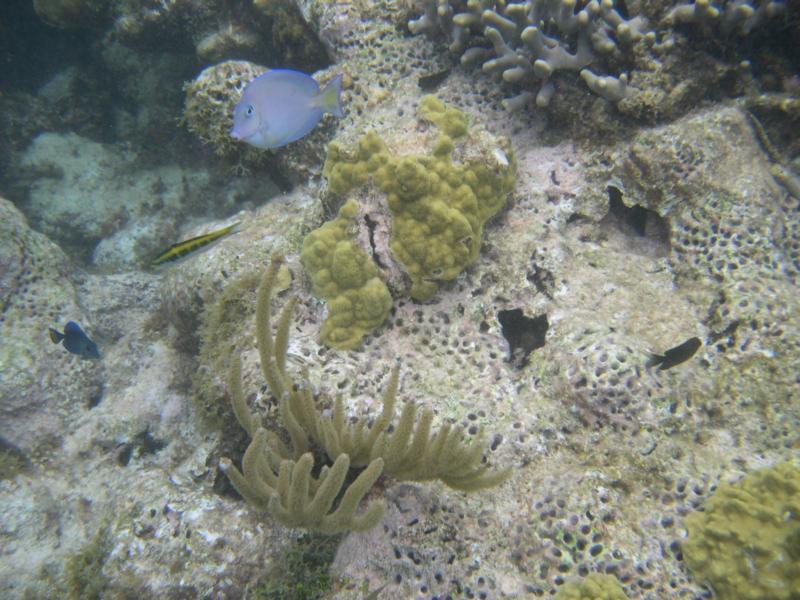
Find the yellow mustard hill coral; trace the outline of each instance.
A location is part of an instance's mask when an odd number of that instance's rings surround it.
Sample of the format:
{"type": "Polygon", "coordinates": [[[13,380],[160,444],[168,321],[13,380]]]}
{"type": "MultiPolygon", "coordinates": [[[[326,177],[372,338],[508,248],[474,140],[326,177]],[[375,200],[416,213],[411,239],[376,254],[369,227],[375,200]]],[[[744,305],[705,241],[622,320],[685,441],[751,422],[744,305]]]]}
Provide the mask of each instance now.
{"type": "Polygon", "coordinates": [[[592,573],[580,581],[574,582],[569,582],[562,586],[554,598],[557,600],[628,600],[628,596],[624,592],[618,580],[614,576],[598,573],[592,573]]]}
{"type": "Polygon", "coordinates": [[[700,582],[711,586],[718,600],[800,600],[800,465],[795,461],[752,472],[736,483],[720,485],[707,502],[704,511],[691,514],[686,519],[688,538],[682,547],[686,562],[695,578],[700,582]]]}
{"type": "Polygon", "coordinates": [[[469,144],[466,115],[460,111],[447,107],[431,95],[421,100],[420,117],[434,123],[441,133],[430,155],[412,156],[393,156],[375,132],[368,132],[359,142],[355,151],[349,154],[337,143],[331,143],[323,172],[328,181],[331,192],[341,194],[366,183],[371,176],[376,186],[386,195],[388,207],[393,217],[390,248],[396,260],[401,264],[411,280],[410,296],[419,300],[429,299],[438,289],[437,282],[455,279],[479,254],[485,222],[502,208],[514,184],[515,164],[509,145],[501,144],[494,151],[474,155],[458,164],[453,161],[456,140],[469,144]]]}
{"type": "Polygon", "coordinates": [[[304,239],[300,260],[312,280],[314,294],[327,301],[328,315],[322,327],[321,336],[323,342],[332,347],[343,349],[353,349],[359,344],[364,335],[382,324],[389,312],[392,301],[391,295],[371,257],[356,244],[351,229],[359,209],[352,199],[342,206],[336,218],[313,231],[304,239]]]}

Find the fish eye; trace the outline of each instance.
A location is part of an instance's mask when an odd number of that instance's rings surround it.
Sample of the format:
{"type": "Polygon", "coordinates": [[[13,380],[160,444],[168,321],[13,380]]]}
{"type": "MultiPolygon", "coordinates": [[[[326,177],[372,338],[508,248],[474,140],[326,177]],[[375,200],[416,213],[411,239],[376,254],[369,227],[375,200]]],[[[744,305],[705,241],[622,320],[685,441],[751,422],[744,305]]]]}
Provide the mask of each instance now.
{"type": "Polygon", "coordinates": [[[246,116],[252,116],[254,112],[254,107],[251,103],[251,105],[248,105],[246,111],[246,116]]]}

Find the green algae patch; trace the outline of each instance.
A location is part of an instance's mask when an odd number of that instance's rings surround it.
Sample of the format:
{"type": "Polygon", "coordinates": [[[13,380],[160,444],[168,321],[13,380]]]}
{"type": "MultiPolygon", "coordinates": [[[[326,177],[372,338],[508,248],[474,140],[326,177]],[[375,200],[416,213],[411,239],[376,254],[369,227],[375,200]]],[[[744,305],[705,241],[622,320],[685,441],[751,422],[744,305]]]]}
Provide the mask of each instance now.
{"type": "Polygon", "coordinates": [[[102,528],[92,540],[66,559],[63,576],[67,591],[67,597],[71,600],[98,600],[104,597],[110,585],[110,579],[104,574],[102,570],[111,550],[111,543],[109,537],[108,529],[102,528]]]}
{"type": "Polygon", "coordinates": [[[592,573],[580,581],[567,583],[561,587],[555,597],[556,600],[628,600],[628,596],[624,592],[619,582],[614,576],[597,573],[592,573]]]}
{"type": "Polygon", "coordinates": [[[0,447],[0,480],[9,480],[14,479],[16,475],[24,471],[28,468],[28,461],[21,451],[15,448],[10,447],[0,447]]]}
{"type": "Polygon", "coordinates": [[[224,391],[215,373],[225,371],[235,341],[241,339],[243,326],[253,314],[253,305],[259,280],[259,272],[247,272],[228,283],[215,300],[204,305],[197,333],[200,343],[198,363],[209,368],[198,369],[192,378],[193,397],[199,410],[199,414],[206,424],[215,428],[230,416],[226,404],[220,400],[224,395],[224,391]]]}
{"type": "Polygon", "coordinates": [[[773,467],[753,472],[734,484],[721,484],[707,502],[704,511],[691,514],[685,519],[689,537],[683,545],[683,552],[688,566],[697,580],[712,587],[716,597],[722,600],[798,600],[800,595],[800,466],[796,462],[787,462],[773,467]]]}
{"type": "Polygon", "coordinates": [[[342,537],[307,533],[292,542],[289,548],[279,556],[278,561],[251,591],[250,597],[254,600],[314,600],[325,597],[331,589],[333,580],[329,570],[342,537]]]}
{"type": "Polygon", "coordinates": [[[329,346],[340,349],[353,349],[359,345],[363,336],[381,325],[388,315],[392,302],[391,295],[373,260],[355,241],[353,231],[354,222],[358,213],[357,204],[351,200],[342,206],[336,218],[313,231],[304,239],[301,254],[301,261],[312,281],[314,294],[327,302],[328,314],[321,331],[322,341],[329,346]]]}
{"type": "Polygon", "coordinates": [[[434,124],[440,133],[431,153],[426,155],[396,156],[390,153],[384,141],[374,132],[369,132],[362,137],[354,151],[349,152],[337,143],[331,143],[323,171],[332,193],[341,195],[372,180],[377,188],[386,195],[386,203],[392,218],[392,231],[389,245],[393,256],[401,265],[411,281],[410,296],[417,300],[430,299],[438,289],[438,282],[453,280],[478,257],[482,241],[484,224],[503,207],[515,181],[516,165],[509,144],[501,143],[491,149],[477,150],[478,141],[469,135],[466,115],[429,95],[421,100],[420,117],[434,124]],[[458,143],[466,149],[462,161],[454,162],[458,143]]]}

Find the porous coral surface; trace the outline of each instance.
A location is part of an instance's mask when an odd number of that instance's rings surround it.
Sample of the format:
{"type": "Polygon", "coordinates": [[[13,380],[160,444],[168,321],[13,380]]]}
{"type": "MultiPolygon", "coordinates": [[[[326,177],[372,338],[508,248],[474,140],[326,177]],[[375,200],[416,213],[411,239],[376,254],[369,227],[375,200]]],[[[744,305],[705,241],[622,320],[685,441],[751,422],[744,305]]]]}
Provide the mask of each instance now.
{"type": "MultiPolygon", "coordinates": [[[[596,74],[620,76],[633,60],[629,85],[637,88],[647,72],[655,100],[632,96],[613,102],[590,91],[575,73],[555,72],[557,89],[547,109],[505,111],[510,88],[486,72],[457,65],[437,36],[412,35],[406,24],[424,13],[427,3],[286,0],[329,56],[326,74],[345,73],[344,119],[328,119],[303,143],[249,164],[250,176],[237,176],[200,141],[180,134],[181,107],[173,107],[174,129],[147,132],[152,144],[121,169],[138,175],[156,170],[141,161],[175,160],[157,167],[208,174],[211,184],[174,202],[145,201],[136,216],[169,223],[168,231],[147,238],[152,249],[239,221],[239,232],[175,265],[153,273],[134,260],[112,228],[99,230],[98,263],[85,260],[95,249],[69,245],[47,207],[76,197],[79,226],[95,222],[93,200],[113,207],[114,191],[89,196],[84,206],[53,168],[2,177],[17,207],[1,205],[2,423],[0,459],[17,464],[0,477],[0,596],[9,597],[244,598],[292,576],[280,568],[301,534],[250,508],[229,486],[218,462],[225,455],[238,464],[248,443],[230,409],[226,378],[232,351],[240,352],[245,400],[272,432],[285,430],[277,404],[259,369],[254,323],[256,285],[273,250],[285,254],[288,269],[272,303],[275,311],[297,296],[286,362],[317,398],[343,396],[347,418],[374,420],[393,369],[400,368],[398,404],[410,401],[468,437],[486,432],[487,461],[512,473],[500,488],[466,494],[437,484],[378,480],[374,494],[384,498],[387,511],[378,527],[341,537],[328,582],[306,598],[569,598],[580,583],[613,577],[629,599],[700,598],[723,594],[725,585],[686,567],[694,523],[715,508],[716,490],[799,455],[798,355],[798,144],[789,133],[800,123],[796,89],[775,52],[773,63],[751,70],[728,37],[713,38],[725,51],[699,50],[705,24],[686,22],[665,31],[658,20],[673,7],[657,2],[629,3],[628,21],[642,8],[658,36],[647,61],[633,48],[605,58],[596,74]],[[509,202],[486,223],[479,254],[456,278],[440,282],[424,302],[397,295],[384,325],[363,337],[358,351],[330,349],[319,339],[327,308],[314,295],[299,257],[305,236],[335,216],[341,202],[321,173],[326,141],[333,138],[349,149],[371,128],[399,156],[425,155],[426,128],[415,118],[424,91],[463,111],[469,126],[509,139],[518,167],[509,202]],[[101,348],[100,362],[84,362],[49,340],[46,329],[70,319],[78,320],[101,348]],[[661,371],[652,359],[696,336],[703,345],[678,365],[661,371]],[[294,185],[284,194],[260,179],[275,157],[294,185]],[[503,330],[509,314],[520,331],[503,330]],[[158,153],[167,140],[179,153],[158,153]],[[674,33],[676,48],[659,47],[674,33]]],[[[273,66],[268,55],[245,43],[197,45],[215,32],[267,31],[252,6],[213,0],[195,2],[120,2],[102,44],[168,52],[171,42],[190,58],[183,64],[200,74],[197,56],[273,66]]],[[[359,241],[377,260],[389,246],[390,221],[363,221],[359,241]]],[[[25,101],[9,119],[14,141],[35,139],[23,126],[25,101]]],[[[112,179],[128,197],[139,184],[100,169],[98,191],[112,179]]],[[[137,114],[125,86],[114,89],[117,116],[137,114]]],[[[786,519],[770,521],[789,541],[796,539],[786,519]]],[[[152,179],[153,196],[181,187],[152,179]]],[[[404,274],[386,269],[387,285],[394,291],[404,274]]],[[[357,197],[368,207],[381,200],[373,189],[357,197]]],[[[775,588],[793,594],[792,580],[776,577],[775,588]]],[[[3,164],[21,165],[23,142],[3,164]]],[[[105,146],[91,166],[120,153],[105,146]]],[[[781,17],[758,24],[780,34],[781,17]]],[[[213,120],[202,125],[222,133],[228,124],[213,120]]]]}
{"type": "Polygon", "coordinates": [[[4,241],[0,254],[0,330],[3,342],[0,348],[0,369],[3,374],[0,392],[2,398],[0,434],[4,446],[21,450],[28,459],[48,462],[50,453],[62,443],[64,434],[80,415],[81,407],[87,405],[101,393],[102,379],[99,364],[79,361],[60,346],[53,346],[48,336],[48,327],[62,331],[67,320],[74,319],[92,333],[94,325],[79,305],[75,279],[65,275],[69,272],[68,259],[59,247],[43,235],[31,229],[23,215],[7,200],[0,198],[0,235],[4,241]]]}

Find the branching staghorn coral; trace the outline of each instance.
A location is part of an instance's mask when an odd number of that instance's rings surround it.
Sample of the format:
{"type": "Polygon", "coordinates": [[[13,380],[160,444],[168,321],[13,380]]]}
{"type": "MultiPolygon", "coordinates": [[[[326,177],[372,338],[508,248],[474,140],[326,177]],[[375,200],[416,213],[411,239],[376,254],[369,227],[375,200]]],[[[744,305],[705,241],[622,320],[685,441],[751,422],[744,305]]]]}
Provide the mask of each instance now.
{"type": "Polygon", "coordinates": [[[601,56],[619,53],[621,48],[642,40],[655,43],[655,34],[647,30],[647,21],[642,17],[626,19],[616,10],[613,0],[590,0],[584,3],[573,0],[531,0],[527,2],[510,2],[494,0],[427,0],[424,14],[407,25],[413,34],[440,31],[450,37],[450,51],[461,55],[461,64],[481,62],[483,71],[501,74],[504,81],[526,87],[537,81],[541,82],[537,93],[527,90],[505,102],[507,109],[520,108],[535,99],[537,105],[543,107],[549,103],[554,92],[551,76],[558,70],[580,71],[592,91],[615,102],[627,93],[627,80],[620,83],[610,81],[611,77],[599,78],[585,69],[601,56]]]}
{"type": "Polygon", "coordinates": [[[718,23],[721,30],[725,35],[735,31],[741,35],[746,35],[770,18],[787,12],[786,2],[782,0],[761,0],[755,3],[747,0],[727,0],[714,5],[708,0],[696,0],[692,3],[678,4],[665,15],[664,24],[671,25],[682,23],[711,24],[718,23]]]}
{"type": "MultiPolygon", "coordinates": [[[[424,12],[419,18],[410,20],[407,25],[412,34],[431,33],[443,34],[448,38],[450,52],[458,54],[463,65],[481,64],[483,72],[500,74],[504,82],[519,85],[521,92],[503,102],[507,109],[515,110],[533,103],[540,107],[548,106],[556,91],[551,75],[558,71],[576,71],[593,92],[615,103],[641,92],[633,85],[628,85],[628,76],[599,75],[588,68],[608,56],[614,62],[628,62],[635,58],[634,45],[643,43],[662,53],[674,47],[675,41],[670,35],[659,41],[643,16],[624,17],[625,10],[613,0],[424,0],[424,12]]],[[[709,0],[697,0],[678,4],[665,15],[660,25],[668,29],[681,22],[717,27],[723,36],[734,32],[745,36],[775,16],[790,13],[792,5],[784,0],[718,0],[715,5],[709,0]]]]}
{"type": "Polygon", "coordinates": [[[470,442],[448,424],[431,436],[433,412],[425,409],[417,420],[415,404],[407,403],[393,431],[388,431],[393,420],[399,376],[397,368],[393,370],[383,398],[383,411],[371,424],[364,418],[353,421],[346,419],[342,396],[335,398],[332,415],[324,415],[318,410],[305,370],[298,379],[286,371],[289,325],[295,302],[294,298],[289,299],[280,314],[274,336],[272,332],[271,298],[282,256],[274,255],[259,287],[256,312],[257,341],[263,373],[271,392],[279,401],[279,413],[287,429],[291,447],[278,436],[264,428],[261,416],[248,409],[242,387],[240,358],[233,356],[229,376],[229,388],[234,414],[251,439],[243,458],[241,472],[227,457],[220,460],[220,467],[243,498],[258,509],[267,511],[285,525],[310,529],[325,533],[367,530],[380,522],[385,508],[382,502],[372,500],[362,512],[357,512],[361,501],[382,474],[401,480],[420,481],[439,479],[454,489],[470,491],[498,485],[508,477],[508,470],[493,471],[482,462],[483,446],[481,437],[470,442]],[[323,451],[333,465],[323,467],[318,478],[312,477],[314,448],[323,451]],[[343,487],[350,466],[364,469],[348,487],[343,487]]]}

